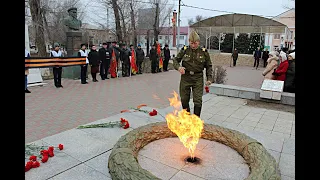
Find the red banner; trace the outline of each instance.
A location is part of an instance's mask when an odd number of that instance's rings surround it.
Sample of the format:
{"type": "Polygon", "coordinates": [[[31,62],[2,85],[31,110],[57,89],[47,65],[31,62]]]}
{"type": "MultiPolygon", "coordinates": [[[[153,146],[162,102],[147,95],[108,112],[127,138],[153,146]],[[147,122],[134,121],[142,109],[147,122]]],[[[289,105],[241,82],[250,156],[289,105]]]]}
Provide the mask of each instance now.
{"type": "Polygon", "coordinates": [[[113,50],[112,53],[111,63],[110,70],[109,69],[112,78],[118,77],[117,76],[117,63],[116,59],[115,50],[113,50]]]}
{"type": "Polygon", "coordinates": [[[158,42],[157,47],[157,53],[159,57],[159,68],[163,68],[163,60],[161,54],[160,44],[158,42]]]}
{"type": "Polygon", "coordinates": [[[132,50],[131,55],[131,62],[132,74],[136,74],[138,71],[137,64],[136,66],[135,54],[134,50],[132,50]]]}

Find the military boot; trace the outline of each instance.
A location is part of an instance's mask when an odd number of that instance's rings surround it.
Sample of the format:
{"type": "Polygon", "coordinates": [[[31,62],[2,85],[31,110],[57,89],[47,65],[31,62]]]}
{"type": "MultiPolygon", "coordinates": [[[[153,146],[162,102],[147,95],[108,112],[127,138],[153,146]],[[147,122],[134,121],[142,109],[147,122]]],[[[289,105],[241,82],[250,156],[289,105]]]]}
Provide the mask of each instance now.
{"type": "Polygon", "coordinates": [[[200,106],[194,106],[194,114],[198,116],[199,118],[201,113],[201,108],[203,107],[200,106]]]}
{"type": "Polygon", "coordinates": [[[190,111],[189,102],[188,105],[182,104],[182,108],[185,109],[186,109],[186,111],[190,113],[190,111]]]}

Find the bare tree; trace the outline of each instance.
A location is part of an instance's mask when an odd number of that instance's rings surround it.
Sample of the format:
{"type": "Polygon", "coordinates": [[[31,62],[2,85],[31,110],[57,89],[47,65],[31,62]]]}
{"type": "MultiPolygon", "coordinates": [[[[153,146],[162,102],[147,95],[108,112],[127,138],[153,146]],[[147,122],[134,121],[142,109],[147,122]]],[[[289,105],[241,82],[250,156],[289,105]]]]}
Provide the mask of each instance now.
{"type": "Polygon", "coordinates": [[[189,26],[193,24],[194,24],[194,20],[191,18],[192,19],[188,19],[188,24],[189,26]]]}
{"type": "Polygon", "coordinates": [[[46,55],[46,47],[44,35],[44,30],[42,14],[40,2],[40,0],[30,0],[29,2],[33,25],[35,29],[36,39],[35,37],[35,42],[36,46],[38,49],[38,55],[41,57],[45,57],[46,55]]]}
{"type": "Polygon", "coordinates": [[[112,4],[112,6],[114,13],[115,19],[116,29],[116,33],[118,40],[118,41],[122,41],[123,40],[122,36],[122,32],[120,24],[119,6],[118,5],[117,0],[111,0],[112,4]]]}
{"type": "Polygon", "coordinates": [[[195,18],[196,23],[202,21],[204,19],[203,16],[199,15],[198,14],[195,18]]]}
{"type": "Polygon", "coordinates": [[[131,18],[131,24],[133,31],[133,42],[135,48],[137,45],[137,37],[136,26],[136,22],[134,10],[133,0],[131,0],[130,4],[130,8],[131,12],[130,10],[131,18]]]}

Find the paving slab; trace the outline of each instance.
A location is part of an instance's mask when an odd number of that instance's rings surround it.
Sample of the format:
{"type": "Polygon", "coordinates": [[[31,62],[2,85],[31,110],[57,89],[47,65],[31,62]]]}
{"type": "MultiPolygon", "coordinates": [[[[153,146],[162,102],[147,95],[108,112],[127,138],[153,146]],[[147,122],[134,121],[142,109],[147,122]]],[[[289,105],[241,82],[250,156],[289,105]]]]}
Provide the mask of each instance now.
{"type": "Polygon", "coordinates": [[[178,173],[173,176],[170,180],[204,180],[204,179],[191,174],[183,171],[179,171],[178,173]]]}
{"type": "Polygon", "coordinates": [[[81,164],[69,170],[57,175],[52,178],[54,180],[77,180],[81,179],[86,180],[111,180],[111,178],[92,168],[84,164],[81,164]]]}
{"type": "MultiPolygon", "coordinates": [[[[109,141],[103,141],[98,139],[94,136],[91,134],[79,129],[72,129],[55,135],[44,138],[43,141],[49,144],[64,144],[64,147],[63,152],[78,160],[79,161],[83,162],[88,160],[96,156],[105,152],[113,147],[113,144],[108,142],[109,141]]],[[[108,129],[103,128],[103,132],[108,132],[108,129]]],[[[120,131],[126,131],[128,132],[129,130],[120,129],[120,131]]],[[[102,130],[96,128],[93,130],[97,131],[102,130]]]]}
{"type": "Polygon", "coordinates": [[[110,150],[106,152],[89,160],[83,163],[86,165],[94,169],[94,170],[99,172],[110,178],[111,178],[111,176],[109,172],[108,165],[108,160],[110,155],[112,151],[113,150],[110,150]]]}
{"type": "Polygon", "coordinates": [[[293,178],[295,178],[295,156],[293,155],[282,153],[281,154],[279,165],[282,176],[283,175],[293,178]]]}
{"type": "Polygon", "coordinates": [[[295,155],[295,139],[289,138],[287,139],[285,139],[282,152],[287,154],[294,155],[295,155]]]}
{"type": "Polygon", "coordinates": [[[162,179],[163,180],[168,180],[172,177],[177,173],[179,172],[179,169],[176,169],[172,167],[165,165],[157,161],[146,157],[141,155],[139,155],[138,158],[137,157],[139,163],[142,168],[150,172],[157,177],[162,179]]]}

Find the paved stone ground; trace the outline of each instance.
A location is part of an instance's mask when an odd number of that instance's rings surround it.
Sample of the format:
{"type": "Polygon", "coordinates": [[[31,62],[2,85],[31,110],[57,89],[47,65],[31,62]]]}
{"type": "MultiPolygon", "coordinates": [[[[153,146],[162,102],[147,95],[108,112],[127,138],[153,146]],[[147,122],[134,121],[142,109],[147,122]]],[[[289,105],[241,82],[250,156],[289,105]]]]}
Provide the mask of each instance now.
{"type": "Polygon", "coordinates": [[[262,73],[264,69],[265,68],[258,68],[258,70],[252,67],[242,66],[237,67],[239,66],[234,67],[224,66],[227,70],[227,80],[225,84],[230,85],[245,87],[251,88],[255,88],[260,89],[264,78],[263,79],[262,73]]]}
{"type": "MultiPolygon", "coordinates": [[[[126,118],[131,124],[130,129],[121,129],[117,128],[103,129],[96,128],[92,129],[73,129],[41,139],[35,142],[37,144],[52,145],[56,146],[61,143],[65,145],[65,149],[61,151],[56,151],[55,156],[46,163],[41,163],[40,167],[26,172],[25,179],[40,180],[46,179],[57,180],[95,180],[110,179],[107,166],[108,158],[114,145],[120,137],[135,128],[154,122],[165,121],[162,116],[172,111],[171,107],[161,109],[157,108],[159,115],[153,117],[141,112],[137,112],[117,114],[104,119],[99,120],[93,123],[100,123],[114,121],[119,121],[121,117],[126,118]]],[[[282,177],[282,179],[287,180],[295,179],[295,115],[291,113],[260,108],[249,107],[245,105],[245,100],[207,94],[203,96],[203,110],[201,117],[205,122],[223,126],[240,131],[257,140],[266,148],[279,164],[282,177]]],[[[193,180],[194,175],[190,174],[191,172],[183,171],[165,179],[176,179],[193,180]]],[[[144,107],[145,110],[151,110],[151,107],[144,107]]],[[[164,164],[161,166],[171,168],[164,164]]],[[[168,154],[169,159],[171,154],[168,154]]]]}
{"type": "MultiPolygon", "coordinates": [[[[142,103],[157,108],[169,106],[168,99],[173,91],[178,92],[180,76],[175,70],[157,74],[147,74],[139,75],[128,78],[111,79],[94,83],[89,80],[89,84],[83,86],[78,80],[62,79],[63,89],[58,89],[53,86],[53,80],[47,80],[43,82],[49,83],[42,87],[29,87],[32,93],[25,96],[25,140],[27,143],[67,130],[77,127],[79,125],[91,122],[96,120],[105,118],[118,113],[122,110],[130,107],[134,107],[142,103]]],[[[259,71],[244,67],[227,68],[228,76],[227,84],[233,84],[248,87],[260,87],[259,82],[261,78],[259,71]]]]}

